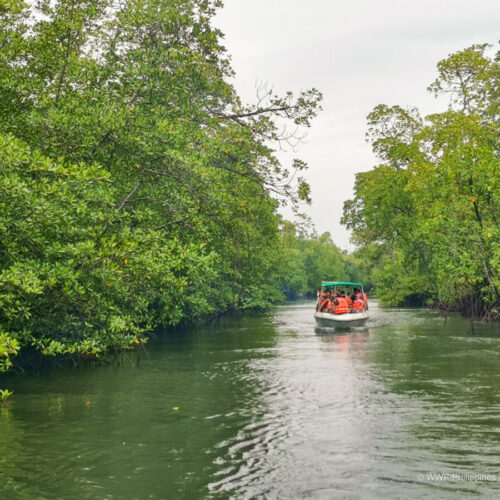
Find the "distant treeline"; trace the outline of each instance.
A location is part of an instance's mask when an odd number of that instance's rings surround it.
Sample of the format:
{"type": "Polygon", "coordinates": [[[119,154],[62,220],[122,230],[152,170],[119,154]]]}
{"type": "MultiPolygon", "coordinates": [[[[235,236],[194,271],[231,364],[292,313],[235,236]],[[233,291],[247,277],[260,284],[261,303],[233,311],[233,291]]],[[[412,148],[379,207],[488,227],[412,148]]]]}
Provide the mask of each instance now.
{"type": "Polygon", "coordinates": [[[285,220],[281,226],[281,245],[282,259],[280,279],[280,288],[287,298],[294,299],[301,295],[315,295],[322,281],[345,281],[362,282],[367,279],[361,273],[362,264],[353,256],[341,251],[333,242],[330,233],[326,232],[319,236],[311,230],[312,225],[308,223],[294,224],[285,220]]]}
{"type": "Polygon", "coordinates": [[[437,96],[444,96],[449,106],[442,112],[422,118],[416,108],[378,105],[368,117],[368,139],[381,163],[370,171],[357,174],[354,199],[345,202],[343,221],[353,232],[353,239],[359,247],[356,255],[375,284],[378,296],[387,304],[431,304],[483,317],[499,317],[500,291],[500,126],[500,52],[493,53],[489,45],[476,45],[451,55],[437,64],[438,76],[428,89],[437,96]]]}
{"type": "Polygon", "coordinates": [[[274,149],[297,138],[282,128],[308,127],[320,108],[321,95],[316,89],[277,96],[266,87],[258,88],[257,105],[243,105],[230,82],[233,73],[218,30],[212,24],[219,0],[132,0],[121,3],[99,0],[42,2],[12,0],[0,2],[0,369],[8,370],[20,349],[28,350],[31,356],[94,359],[111,350],[132,348],[146,341],[147,333],[159,325],[175,325],[185,319],[237,310],[263,308],[285,297],[314,290],[320,278],[333,278],[329,265],[342,275],[344,257],[326,236],[308,243],[277,215],[279,204],[309,201],[309,186],[299,175],[308,166],[298,158],[288,167],[281,166],[274,149]]]}

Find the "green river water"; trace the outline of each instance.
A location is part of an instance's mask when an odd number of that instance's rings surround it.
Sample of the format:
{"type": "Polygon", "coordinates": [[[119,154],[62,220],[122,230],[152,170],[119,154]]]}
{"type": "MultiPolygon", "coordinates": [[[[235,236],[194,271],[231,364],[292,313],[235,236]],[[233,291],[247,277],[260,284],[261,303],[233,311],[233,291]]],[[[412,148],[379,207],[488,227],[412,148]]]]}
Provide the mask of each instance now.
{"type": "Polygon", "coordinates": [[[70,369],[4,378],[1,384],[16,392],[0,409],[0,499],[81,499],[314,498],[500,498],[500,328],[474,326],[460,317],[441,318],[437,313],[423,310],[381,310],[373,302],[368,327],[340,333],[315,328],[312,301],[280,306],[265,315],[226,320],[216,327],[166,335],[147,346],[147,354],[130,356],[121,364],[70,369]]]}

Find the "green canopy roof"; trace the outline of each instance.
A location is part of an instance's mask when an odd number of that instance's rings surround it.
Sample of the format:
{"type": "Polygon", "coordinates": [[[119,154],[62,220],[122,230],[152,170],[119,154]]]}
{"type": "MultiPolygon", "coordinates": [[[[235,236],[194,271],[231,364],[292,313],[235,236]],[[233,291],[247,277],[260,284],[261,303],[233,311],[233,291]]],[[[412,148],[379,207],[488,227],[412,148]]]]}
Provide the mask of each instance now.
{"type": "Polygon", "coordinates": [[[322,282],[322,286],[332,286],[343,285],[358,286],[362,287],[363,286],[362,283],[341,282],[340,282],[322,282]]]}

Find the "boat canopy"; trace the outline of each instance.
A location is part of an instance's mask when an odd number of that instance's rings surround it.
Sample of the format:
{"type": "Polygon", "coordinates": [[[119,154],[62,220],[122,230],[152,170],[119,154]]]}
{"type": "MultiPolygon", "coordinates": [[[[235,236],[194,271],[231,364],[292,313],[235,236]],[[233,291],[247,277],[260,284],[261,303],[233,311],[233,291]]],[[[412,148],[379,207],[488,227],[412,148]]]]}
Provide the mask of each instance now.
{"type": "Polygon", "coordinates": [[[362,283],[341,282],[322,282],[321,286],[335,286],[339,285],[346,286],[357,286],[361,287],[363,286],[362,283]]]}

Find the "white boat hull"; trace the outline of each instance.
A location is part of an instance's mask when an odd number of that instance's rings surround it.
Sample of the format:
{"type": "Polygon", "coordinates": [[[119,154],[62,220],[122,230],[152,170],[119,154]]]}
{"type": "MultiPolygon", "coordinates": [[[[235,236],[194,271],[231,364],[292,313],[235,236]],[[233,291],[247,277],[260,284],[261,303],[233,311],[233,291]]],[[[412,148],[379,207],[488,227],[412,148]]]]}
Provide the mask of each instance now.
{"type": "Polygon", "coordinates": [[[369,318],[368,312],[339,314],[337,315],[330,313],[316,312],[314,316],[318,325],[320,326],[339,327],[363,326],[369,318]]]}

